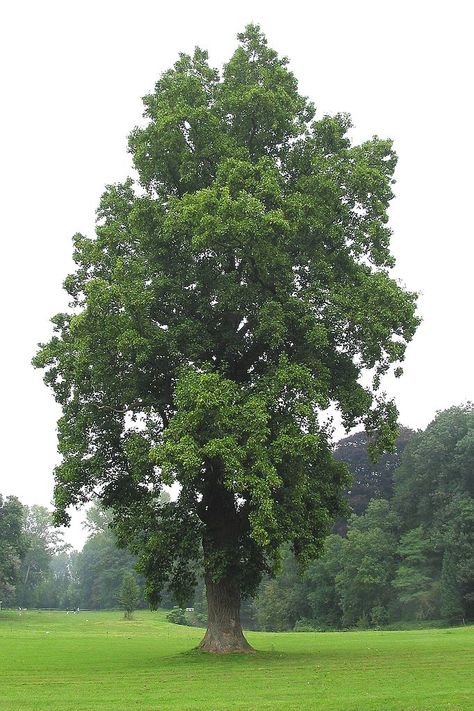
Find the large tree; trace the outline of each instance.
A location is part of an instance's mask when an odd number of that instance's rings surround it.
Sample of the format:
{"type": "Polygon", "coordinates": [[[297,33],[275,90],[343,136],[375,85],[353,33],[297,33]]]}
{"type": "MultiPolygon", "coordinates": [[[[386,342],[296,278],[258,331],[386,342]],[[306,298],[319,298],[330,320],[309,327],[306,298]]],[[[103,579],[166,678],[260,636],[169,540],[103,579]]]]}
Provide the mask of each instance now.
{"type": "Polygon", "coordinates": [[[369,434],[378,433],[375,450],[394,444],[397,408],[378,393],[381,374],[400,359],[416,328],[415,299],[392,278],[387,213],[396,158],[390,141],[374,138],[360,145],[350,145],[348,115],[315,117],[314,106],[298,93],[296,78],[254,25],[239,36],[239,46],[220,74],[208,64],[207,53],[197,48],[192,57],[184,54],[157,82],[154,92],[144,98],[146,125],[132,131],[129,144],[138,178],[108,187],[99,204],[96,237],[74,236],[76,271],[64,283],[72,299],[70,311],[53,317],[55,333],[35,357],[64,412],[58,426],[61,464],[57,467],[55,497],[58,522],[68,522],[67,508],[97,496],[114,512],[117,532],[138,552],[154,605],[165,582],[180,600],[189,596],[198,567],[203,565],[208,599],[208,629],[201,648],[219,652],[248,649],[239,620],[240,597],[253,594],[263,573],[273,571],[282,544],[288,541],[302,564],[318,554],[334,517],[343,511],[341,492],[347,481],[345,466],[332,458],[330,432],[320,415],[332,402],[348,428],[363,421],[369,434]],[[163,486],[179,483],[177,500],[165,503],[158,499],[163,486]],[[365,387],[359,379],[363,370],[372,370],[373,380],[365,387]]]}

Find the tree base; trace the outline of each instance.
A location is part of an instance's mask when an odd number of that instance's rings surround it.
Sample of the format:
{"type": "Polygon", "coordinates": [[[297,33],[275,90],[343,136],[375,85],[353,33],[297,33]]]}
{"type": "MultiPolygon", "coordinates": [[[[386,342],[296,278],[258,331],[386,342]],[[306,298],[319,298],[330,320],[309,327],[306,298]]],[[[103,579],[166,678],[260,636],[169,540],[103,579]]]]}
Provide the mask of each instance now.
{"type": "Polygon", "coordinates": [[[199,650],[207,653],[218,654],[245,653],[254,653],[255,651],[246,640],[241,630],[225,630],[208,628],[204,637],[198,647],[199,650]]]}
{"type": "Polygon", "coordinates": [[[214,654],[247,653],[254,651],[243,635],[240,619],[240,588],[235,578],[222,578],[216,582],[210,576],[206,576],[206,593],[208,604],[208,625],[206,633],[198,648],[202,651],[214,654]]]}

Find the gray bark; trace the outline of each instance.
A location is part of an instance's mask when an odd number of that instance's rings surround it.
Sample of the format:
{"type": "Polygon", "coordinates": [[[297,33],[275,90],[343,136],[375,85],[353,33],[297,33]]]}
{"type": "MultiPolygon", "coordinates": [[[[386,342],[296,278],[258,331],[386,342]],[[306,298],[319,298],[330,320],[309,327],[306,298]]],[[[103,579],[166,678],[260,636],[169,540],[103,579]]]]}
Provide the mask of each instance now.
{"type": "Polygon", "coordinates": [[[203,651],[218,654],[224,654],[236,652],[244,653],[253,652],[252,648],[244,637],[240,620],[240,592],[237,584],[231,580],[226,579],[216,582],[206,579],[206,592],[208,604],[208,627],[204,638],[198,647],[203,651]]]}

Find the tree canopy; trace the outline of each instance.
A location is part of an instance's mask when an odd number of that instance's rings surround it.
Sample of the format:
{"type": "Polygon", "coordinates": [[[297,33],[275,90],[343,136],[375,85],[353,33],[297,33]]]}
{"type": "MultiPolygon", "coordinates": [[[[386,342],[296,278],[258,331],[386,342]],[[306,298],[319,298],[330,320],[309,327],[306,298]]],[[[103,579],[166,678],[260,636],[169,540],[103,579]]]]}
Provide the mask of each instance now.
{"type": "Polygon", "coordinates": [[[352,478],[347,494],[348,501],[353,512],[359,515],[365,512],[370,500],[374,498],[391,499],[393,494],[394,473],[400,463],[403,452],[414,431],[401,425],[399,431],[393,451],[384,453],[376,463],[370,459],[369,448],[370,443],[366,433],[362,431],[340,439],[335,448],[335,457],[348,465],[352,478]]]}
{"type": "Polygon", "coordinates": [[[406,448],[401,464],[395,475],[395,502],[405,531],[418,528],[423,539],[427,539],[432,551],[434,569],[440,571],[441,599],[441,611],[443,615],[454,620],[471,619],[474,615],[474,405],[469,403],[462,406],[450,408],[438,414],[425,431],[416,433],[406,448]]]}
{"type": "Polygon", "coordinates": [[[316,118],[313,104],[300,94],[287,60],[271,49],[257,25],[239,35],[239,46],[221,73],[209,66],[207,52],[197,48],[192,56],[183,54],[144,99],[146,125],[131,132],[129,146],[138,178],[107,187],[98,209],[95,237],[74,236],[75,271],[64,282],[71,299],[70,311],[53,317],[55,333],[34,358],[63,410],[57,427],[62,461],[56,469],[56,521],[68,522],[67,508],[98,496],[114,513],[116,529],[139,555],[154,605],[165,582],[180,600],[189,595],[199,565],[204,567],[209,608],[209,627],[203,648],[218,652],[245,647],[238,618],[239,597],[255,592],[262,574],[274,570],[282,543],[289,542],[301,564],[318,554],[333,519],[343,511],[341,492],[347,479],[345,466],[332,457],[330,433],[320,415],[331,404],[338,409],[347,428],[363,421],[377,453],[394,444],[397,408],[380,393],[380,376],[400,360],[416,329],[415,298],[391,277],[390,229],[386,225],[396,159],[391,142],[376,137],[354,146],[348,136],[351,122],[346,114],[316,118]],[[159,501],[160,491],[178,481],[180,493],[174,502],[159,501]],[[360,375],[367,370],[374,376],[368,386],[361,385],[360,375]]]}
{"type": "Polygon", "coordinates": [[[63,533],[57,530],[53,525],[51,512],[43,506],[34,505],[23,507],[22,533],[24,541],[24,548],[19,573],[19,578],[16,588],[16,600],[20,606],[30,607],[38,603],[38,594],[41,594],[40,585],[48,580],[52,558],[58,552],[67,550],[68,546],[63,540],[63,533]]]}
{"type": "Polygon", "coordinates": [[[139,604],[140,598],[140,592],[134,576],[130,572],[124,575],[122,585],[120,590],[119,599],[120,606],[124,609],[124,615],[125,619],[132,619],[133,613],[139,604]]]}

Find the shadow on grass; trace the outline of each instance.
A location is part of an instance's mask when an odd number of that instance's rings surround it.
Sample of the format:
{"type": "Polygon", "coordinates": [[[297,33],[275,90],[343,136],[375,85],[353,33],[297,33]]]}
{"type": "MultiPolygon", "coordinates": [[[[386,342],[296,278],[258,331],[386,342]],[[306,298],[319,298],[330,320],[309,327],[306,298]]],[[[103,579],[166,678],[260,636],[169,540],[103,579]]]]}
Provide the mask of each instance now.
{"type": "Polygon", "coordinates": [[[176,660],[185,663],[189,663],[200,664],[204,663],[225,665],[229,664],[232,665],[236,664],[252,667],[263,662],[267,663],[290,661],[295,662],[313,657],[315,653],[301,652],[297,651],[293,652],[283,651],[277,649],[263,650],[255,649],[249,653],[238,652],[223,654],[214,654],[202,651],[198,648],[194,648],[171,655],[176,660]]]}

